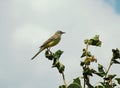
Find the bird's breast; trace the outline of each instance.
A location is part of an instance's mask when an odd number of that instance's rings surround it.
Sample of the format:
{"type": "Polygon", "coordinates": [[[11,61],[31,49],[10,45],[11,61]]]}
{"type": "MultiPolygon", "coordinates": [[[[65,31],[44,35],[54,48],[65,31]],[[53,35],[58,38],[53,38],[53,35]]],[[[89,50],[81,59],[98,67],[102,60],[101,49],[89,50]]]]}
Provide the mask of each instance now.
{"type": "Polygon", "coordinates": [[[57,38],[47,44],[48,46],[49,47],[50,47],[54,46],[60,42],[61,38],[57,38]]]}

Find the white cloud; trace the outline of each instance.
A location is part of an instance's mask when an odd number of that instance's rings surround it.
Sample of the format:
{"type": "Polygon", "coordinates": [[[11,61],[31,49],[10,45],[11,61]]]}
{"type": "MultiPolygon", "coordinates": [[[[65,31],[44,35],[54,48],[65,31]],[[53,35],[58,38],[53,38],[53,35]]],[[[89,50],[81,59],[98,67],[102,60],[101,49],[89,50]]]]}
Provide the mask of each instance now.
{"type": "Polygon", "coordinates": [[[25,45],[34,44],[38,42],[44,42],[42,41],[48,38],[50,34],[47,28],[43,28],[37,25],[29,24],[25,24],[15,29],[15,31],[13,33],[13,41],[16,45],[16,43],[19,44],[25,45]]]}

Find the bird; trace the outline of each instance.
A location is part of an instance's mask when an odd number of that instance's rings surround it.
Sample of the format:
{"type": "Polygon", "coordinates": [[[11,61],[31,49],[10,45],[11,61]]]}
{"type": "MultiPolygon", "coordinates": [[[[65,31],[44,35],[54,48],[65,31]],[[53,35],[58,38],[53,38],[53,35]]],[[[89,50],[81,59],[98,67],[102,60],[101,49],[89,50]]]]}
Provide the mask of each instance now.
{"type": "Polygon", "coordinates": [[[53,36],[52,36],[47,40],[38,48],[40,48],[39,51],[30,59],[32,60],[45,49],[51,48],[52,47],[56,45],[60,42],[61,38],[61,35],[65,33],[66,32],[64,32],[60,30],[58,30],[58,32],[57,30],[53,36]]]}

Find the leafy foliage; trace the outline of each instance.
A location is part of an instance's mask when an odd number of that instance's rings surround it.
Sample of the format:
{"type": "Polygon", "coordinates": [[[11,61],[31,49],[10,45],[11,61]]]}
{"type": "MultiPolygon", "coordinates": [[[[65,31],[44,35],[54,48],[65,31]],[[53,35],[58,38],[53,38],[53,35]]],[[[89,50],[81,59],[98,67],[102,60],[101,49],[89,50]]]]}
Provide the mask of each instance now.
{"type": "Polygon", "coordinates": [[[99,46],[100,47],[102,43],[99,39],[99,35],[95,35],[93,38],[84,40],[84,43],[90,45],[95,46],[99,46]]]}
{"type": "Polygon", "coordinates": [[[120,78],[115,78],[115,81],[116,79],[119,85],[120,83],[120,78]]]}
{"type": "Polygon", "coordinates": [[[82,68],[83,69],[82,73],[82,77],[80,80],[80,77],[74,78],[72,82],[68,86],[66,83],[65,77],[64,73],[65,67],[60,61],[60,58],[63,53],[63,51],[59,50],[58,50],[54,53],[52,52],[48,49],[45,53],[45,57],[49,59],[47,60],[52,60],[53,62],[52,67],[54,68],[55,66],[58,70],[60,74],[62,74],[64,85],[59,86],[59,88],[87,88],[85,87],[90,88],[113,88],[117,86],[120,86],[120,78],[116,78],[117,76],[117,74],[109,74],[109,69],[110,71],[111,66],[113,66],[113,64],[120,64],[120,52],[118,48],[114,49],[112,49],[112,57],[110,61],[110,63],[107,69],[108,70],[105,70],[103,65],[102,64],[98,64],[97,70],[96,70],[92,68],[91,67],[91,63],[97,62],[97,60],[95,56],[90,52],[88,48],[90,47],[88,46],[93,46],[100,47],[102,45],[102,41],[100,41],[99,36],[100,35],[96,35],[92,38],[90,39],[86,39],[85,38],[84,43],[86,46],[87,47],[83,48],[83,52],[81,56],[81,58],[85,58],[84,59],[83,61],[80,61],[80,65],[82,68]],[[90,79],[92,76],[93,78],[95,74],[96,75],[102,79],[103,79],[102,81],[98,81],[98,85],[94,85],[90,83],[90,79]],[[83,81],[83,85],[81,84],[81,80],[83,81]]]}
{"type": "Polygon", "coordinates": [[[112,63],[116,64],[120,64],[120,62],[119,63],[118,58],[120,60],[120,50],[119,52],[118,48],[114,49],[112,49],[113,55],[112,59],[112,63]]]}
{"type": "Polygon", "coordinates": [[[60,86],[58,87],[60,88],[66,88],[66,86],[64,85],[60,86]]]}
{"type": "Polygon", "coordinates": [[[86,48],[83,49],[83,54],[82,52],[81,58],[85,58],[83,62],[82,60],[80,63],[80,66],[82,66],[83,70],[84,86],[84,88],[85,88],[87,84],[88,88],[114,88],[117,84],[112,81],[112,80],[116,79],[119,85],[120,80],[115,78],[116,76],[116,74],[111,74],[113,75],[108,74],[109,71],[111,66],[114,64],[120,64],[120,62],[117,60],[120,59],[120,51],[116,48],[117,49],[112,49],[113,55],[112,59],[111,60],[110,64],[107,70],[108,71],[105,71],[103,65],[99,64],[98,65],[98,71],[94,70],[95,69],[90,69],[90,64],[93,62],[97,62],[97,60],[94,56],[89,50],[88,52],[88,46],[95,46],[99,47],[103,44],[102,43],[99,39],[99,36],[97,35],[93,37],[94,38],[84,40],[84,44],[86,44],[86,48]],[[103,82],[100,82],[100,84],[96,86],[92,86],[89,80],[90,80],[90,76],[92,77],[93,75],[94,74],[102,78],[103,80],[103,82]]]}
{"type": "Polygon", "coordinates": [[[78,76],[77,78],[73,79],[73,82],[66,88],[82,88],[80,79],[79,78],[78,76]]]}
{"type": "Polygon", "coordinates": [[[62,63],[61,64],[59,60],[61,55],[62,55],[63,51],[59,50],[54,53],[53,53],[49,50],[48,49],[45,53],[46,58],[50,59],[48,60],[53,60],[53,62],[52,67],[56,67],[61,74],[64,70],[65,68],[65,67],[62,63]]]}

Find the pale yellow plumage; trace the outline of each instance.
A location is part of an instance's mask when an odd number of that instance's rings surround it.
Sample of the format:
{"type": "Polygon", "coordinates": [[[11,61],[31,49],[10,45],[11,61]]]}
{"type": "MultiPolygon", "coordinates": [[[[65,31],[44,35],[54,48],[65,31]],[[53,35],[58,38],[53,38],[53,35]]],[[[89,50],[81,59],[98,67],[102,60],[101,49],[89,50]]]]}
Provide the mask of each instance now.
{"type": "Polygon", "coordinates": [[[39,51],[30,59],[32,60],[41,52],[45,49],[49,48],[53,46],[54,46],[59,43],[61,39],[61,35],[65,33],[66,32],[58,31],[46,41],[41,45],[39,51]]]}

